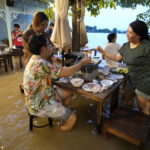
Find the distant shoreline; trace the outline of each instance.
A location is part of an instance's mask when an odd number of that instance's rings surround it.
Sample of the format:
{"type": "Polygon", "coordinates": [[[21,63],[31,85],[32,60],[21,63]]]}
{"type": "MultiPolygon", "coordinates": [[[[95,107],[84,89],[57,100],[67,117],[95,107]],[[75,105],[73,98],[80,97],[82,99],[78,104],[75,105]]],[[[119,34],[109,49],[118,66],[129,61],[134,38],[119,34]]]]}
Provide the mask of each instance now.
{"type": "Polygon", "coordinates": [[[117,29],[118,28],[114,28],[111,30],[107,28],[103,29],[97,29],[97,27],[96,26],[92,27],[94,26],[88,26],[87,24],[86,28],[86,32],[89,33],[113,33],[111,32],[116,33],[126,34],[126,31],[122,31],[117,29]]]}
{"type": "MultiPolygon", "coordinates": [[[[87,31],[87,33],[113,33],[111,32],[91,32],[87,31]]],[[[126,34],[126,31],[125,33],[121,32],[117,32],[117,34],[126,34]]]]}

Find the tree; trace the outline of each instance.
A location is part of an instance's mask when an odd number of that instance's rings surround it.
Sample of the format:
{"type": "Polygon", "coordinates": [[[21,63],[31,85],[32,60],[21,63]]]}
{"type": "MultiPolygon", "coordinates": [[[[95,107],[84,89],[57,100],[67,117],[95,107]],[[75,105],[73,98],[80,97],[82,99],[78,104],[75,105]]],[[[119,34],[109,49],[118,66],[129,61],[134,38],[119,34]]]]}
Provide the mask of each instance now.
{"type": "Polygon", "coordinates": [[[137,15],[137,19],[143,20],[143,21],[147,23],[147,24],[150,29],[150,9],[148,10],[147,11],[137,15]]]}
{"type": "MultiPolygon", "coordinates": [[[[147,11],[142,13],[137,16],[137,19],[140,19],[146,22],[149,26],[150,28],[150,0],[80,0],[85,3],[86,3],[87,10],[90,12],[91,12],[91,16],[95,16],[95,17],[100,14],[100,10],[103,8],[112,8],[116,9],[116,6],[119,6],[123,8],[130,8],[134,9],[139,5],[145,6],[149,7],[147,11]]],[[[51,18],[53,11],[51,6],[49,5],[49,9],[44,12],[51,18]]],[[[54,0],[42,0],[43,2],[54,3],[54,0]]],[[[76,4],[76,0],[70,0],[69,3],[70,1],[70,6],[72,6],[75,2],[76,4]]]]}
{"type": "Polygon", "coordinates": [[[112,32],[115,33],[117,33],[117,28],[113,28],[112,32]]]}
{"type": "MultiPolygon", "coordinates": [[[[79,40],[79,36],[77,32],[79,27],[78,26],[80,25],[77,25],[77,20],[82,12],[81,13],[81,8],[77,8],[76,6],[76,2],[78,1],[80,4],[80,2],[85,4],[88,11],[91,12],[91,16],[95,16],[99,15],[102,8],[112,8],[116,9],[116,6],[119,6],[123,8],[130,8],[134,9],[139,5],[150,7],[150,1],[150,0],[73,0],[69,0],[69,5],[71,6],[72,14],[72,25],[73,23],[72,29],[72,33],[73,43],[72,47],[76,52],[79,48],[78,49],[79,45],[77,41],[79,40]]],[[[137,19],[140,19],[146,22],[149,27],[150,27],[150,8],[147,11],[142,13],[137,16],[137,19]]],[[[41,0],[44,2],[54,3],[54,0],[41,0]]],[[[49,9],[49,11],[46,11],[44,12],[49,16],[52,11],[52,9],[49,9]],[[48,12],[48,14],[46,13],[48,12]]]]}
{"type": "Polygon", "coordinates": [[[118,6],[122,7],[123,8],[130,8],[134,9],[138,6],[136,5],[141,5],[149,8],[148,9],[147,11],[137,15],[137,19],[143,20],[148,26],[150,29],[150,0],[114,0],[114,3],[118,6]]]}

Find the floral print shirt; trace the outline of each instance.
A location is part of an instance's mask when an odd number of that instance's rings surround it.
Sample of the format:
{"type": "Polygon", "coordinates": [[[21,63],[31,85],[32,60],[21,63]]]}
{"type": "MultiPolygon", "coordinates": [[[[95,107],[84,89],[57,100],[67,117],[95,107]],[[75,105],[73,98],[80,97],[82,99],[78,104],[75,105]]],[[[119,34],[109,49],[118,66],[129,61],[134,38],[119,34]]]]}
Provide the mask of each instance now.
{"type": "Polygon", "coordinates": [[[56,66],[41,58],[41,56],[37,55],[33,55],[30,59],[25,69],[24,76],[23,84],[24,86],[25,97],[26,103],[30,113],[33,114],[38,113],[44,106],[49,105],[50,105],[53,100],[54,102],[54,90],[51,84],[51,79],[56,79],[59,72],[60,72],[61,68],[58,66],[56,66]]]}

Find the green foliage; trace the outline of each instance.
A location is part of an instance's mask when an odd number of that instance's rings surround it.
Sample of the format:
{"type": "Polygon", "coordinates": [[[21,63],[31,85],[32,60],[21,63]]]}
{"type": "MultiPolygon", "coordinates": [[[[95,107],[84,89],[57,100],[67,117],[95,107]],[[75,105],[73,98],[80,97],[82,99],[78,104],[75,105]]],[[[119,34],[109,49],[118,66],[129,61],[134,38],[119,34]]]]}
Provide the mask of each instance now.
{"type": "Polygon", "coordinates": [[[131,8],[135,9],[137,5],[148,6],[150,5],[150,0],[114,0],[115,4],[118,5],[123,8],[131,8]]]}
{"type": "Polygon", "coordinates": [[[147,24],[150,29],[150,9],[148,10],[147,11],[142,13],[138,15],[137,14],[137,19],[143,20],[143,21],[147,23],[147,24]]]}
{"type": "MultiPolygon", "coordinates": [[[[91,16],[95,16],[95,17],[100,14],[100,10],[103,8],[112,8],[116,9],[116,6],[119,6],[123,8],[130,8],[134,9],[139,5],[146,6],[150,8],[150,0],[81,0],[81,2],[86,4],[87,11],[88,10],[91,14],[91,16]]],[[[150,9],[146,10],[148,11],[142,13],[137,16],[138,19],[142,20],[147,23],[147,24],[150,28],[150,9]]],[[[49,4],[49,8],[44,11],[47,14],[50,19],[51,20],[52,20],[53,14],[54,12],[52,7],[50,7],[50,3],[54,3],[54,0],[41,0],[44,2],[48,2],[49,4]]],[[[72,2],[76,0],[69,0],[69,4],[72,5],[72,2]]],[[[77,9],[76,12],[78,13],[80,10],[81,9],[77,9]]],[[[68,14],[71,15],[70,10],[68,14]]]]}
{"type": "Polygon", "coordinates": [[[52,22],[53,19],[54,11],[52,6],[50,5],[55,1],[46,0],[42,0],[43,2],[47,2],[48,4],[48,8],[44,10],[44,12],[52,22]]]}
{"type": "MultiPolygon", "coordinates": [[[[96,17],[99,13],[100,15],[100,10],[103,8],[108,8],[108,7],[116,9],[116,4],[115,6],[114,0],[86,0],[86,6],[88,11],[89,11],[91,12],[91,16],[95,16],[96,17]]],[[[82,0],[84,1],[85,1],[85,0],[82,0]]]]}
{"type": "Polygon", "coordinates": [[[46,9],[45,8],[44,12],[52,22],[53,18],[54,12],[53,7],[50,7],[46,9]]]}
{"type": "Polygon", "coordinates": [[[135,9],[138,5],[143,5],[141,6],[149,7],[147,11],[142,13],[138,15],[137,14],[137,19],[143,20],[148,26],[150,29],[150,0],[114,0],[115,4],[118,5],[123,8],[131,8],[135,9]]]}

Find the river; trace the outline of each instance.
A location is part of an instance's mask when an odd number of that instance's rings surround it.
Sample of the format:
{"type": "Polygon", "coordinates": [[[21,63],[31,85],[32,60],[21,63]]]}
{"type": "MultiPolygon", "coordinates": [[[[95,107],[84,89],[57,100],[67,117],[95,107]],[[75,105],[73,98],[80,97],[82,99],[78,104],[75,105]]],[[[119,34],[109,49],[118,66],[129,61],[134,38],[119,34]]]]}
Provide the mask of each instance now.
{"type": "MultiPolygon", "coordinates": [[[[61,131],[57,122],[55,120],[53,129],[47,127],[40,129],[34,128],[32,132],[33,133],[29,133],[29,118],[26,109],[24,97],[24,94],[20,93],[19,88],[19,84],[22,83],[23,74],[23,70],[19,70],[19,63],[14,59],[19,59],[14,57],[13,62],[17,64],[14,67],[14,71],[11,71],[9,67],[9,73],[4,73],[3,67],[0,68],[0,82],[1,80],[0,89],[0,150],[50,150],[48,149],[55,150],[115,150],[136,150],[137,148],[136,146],[126,141],[114,136],[110,136],[106,139],[101,135],[96,133],[96,125],[95,127],[96,119],[97,107],[96,102],[89,99],[80,95],[74,95],[71,102],[71,107],[76,111],[77,117],[77,123],[71,131],[65,132],[61,131]]],[[[99,45],[103,46],[107,41],[107,34],[96,33],[88,33],[89,41],[89,45],[92,46],[99,45]]],[[[47,119],[36,119],[34,123],[39,124],[47,123],[47,119]]],[[[122,44],[125,39],[125,35],[121,34],[118,37],[118,43],[122,44]]],[[[144,150],[148,150],[150,148],[146,146],[144,150]]]]}
{"type": "MultiPolygon", "coordinates": [[[[107,42],[108,42],[107,37],[108,33],[87,33],[88,39],[88,44],[86,44],[90,47],[94,48],[99,45],[102,47],[104,47],[107,42]]],[[[117,34],[117,38],[116,42],[121,45],[123,45],[123,43],[127,42],[126,34],[117,34]]]]}

